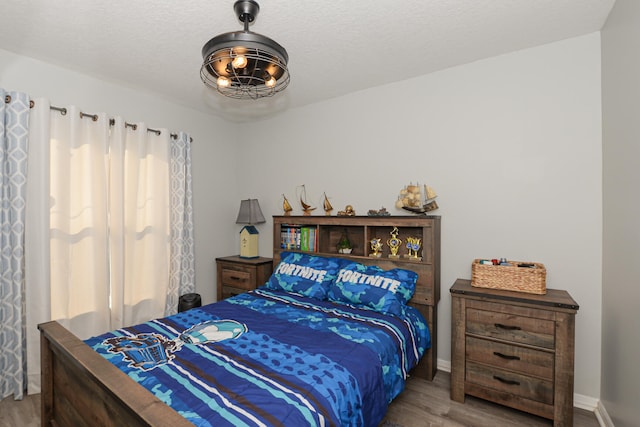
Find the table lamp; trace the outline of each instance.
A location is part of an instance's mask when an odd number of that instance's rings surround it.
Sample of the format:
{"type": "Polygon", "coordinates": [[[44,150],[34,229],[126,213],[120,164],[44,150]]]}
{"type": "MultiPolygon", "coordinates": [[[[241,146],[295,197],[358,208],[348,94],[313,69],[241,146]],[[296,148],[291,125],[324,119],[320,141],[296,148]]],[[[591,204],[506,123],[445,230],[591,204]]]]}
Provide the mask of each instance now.
{"type": "Polygon", "coordinates": [[[259,257],[258,252],[258,240],[259,234],[257,229],[253,224],[261,224],[266,222],[257,199],[249,199],[245,200],[242,200],[236,222],[238,224],[247,224],[240,230],[240,258],[255,258],[259,257]]]}

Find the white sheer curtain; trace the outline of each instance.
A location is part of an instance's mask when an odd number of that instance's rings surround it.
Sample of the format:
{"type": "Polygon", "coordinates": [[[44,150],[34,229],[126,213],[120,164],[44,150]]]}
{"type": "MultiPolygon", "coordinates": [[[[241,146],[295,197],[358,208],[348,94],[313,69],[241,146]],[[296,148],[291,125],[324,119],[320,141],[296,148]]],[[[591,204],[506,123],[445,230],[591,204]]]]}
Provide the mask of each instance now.
{"type": "Polygon", "coordinates": [[[49,228],[49,210],[50,206],[49,187],[49,175],[50,163],[49,159],[50,107],[47,99],[36,99],[30,114],[29,145],[28,156],[29,160],[25,236],[25,276],[26,320],[27,339],[26,343],[27,361],[28,393],[32,394],[40,392],[40,339],[36,325],[51,320],[50,263],[49,228]]]}
{"type": "MultiPolygon", "coordinates": [[[[188,146],[172,161],[172,139],[167,129],[149,130],[144,123],[127,124],[122,117],[109,118],[106,114],[86,115],[75,106],[67,107],[65,113],[50,109],[49,100],[37,99],[30,115],[30,160],[27,219],[26,253],[27,368],[30,394],[40,392],[39,340],[36,324],[55,319],[82,339],[114,329],[174,313],[178,294],[195,290],[191,195],[190,151],[188,146]],[[172,224],[176,219],[172,203],[183,207],[178,225],[172,224]],[[180,277],[174,285],[170,287],[170,277],[180,277]]],[[[188,134],[180,133],[176,139],[188,142],[188,134]]]]}
{"type": "Polygon", "coordinates": [[[51,316],[82,338],[163,315],[169,278],[169,133],[165,130],[150,133],[143,123],[127,126],[121,117],[114,118],[112,127],[106,113],[87,117],[72,105],[65,116],[52,112],[51,117],[50,223],[51,229],[51,316]]]}
{"type": "Polygon", "coordinates": [[[170,228],[170,197],[169,174],[170,133],[165,129],[150,132],[142,122],[134,125],[135,129],[126,125],[122,118],[116,117],[110,140],[110,223],[111,293],[111,322],[109,330],[163,316],[169,284],[170,228]]]}
{"type": "Polygon", "coordinates": [[[108,201],[109,179],[109,118],[104,114],[97,114],[95,122],[92,118],[80,116],[80,110],[71,106],[65,116],[55,112],[51,112],[50,134],[50,269],[51,316],[81,338],[86,338],[97,332],[110,329],[109,298],[110,294],[108,201]]]}

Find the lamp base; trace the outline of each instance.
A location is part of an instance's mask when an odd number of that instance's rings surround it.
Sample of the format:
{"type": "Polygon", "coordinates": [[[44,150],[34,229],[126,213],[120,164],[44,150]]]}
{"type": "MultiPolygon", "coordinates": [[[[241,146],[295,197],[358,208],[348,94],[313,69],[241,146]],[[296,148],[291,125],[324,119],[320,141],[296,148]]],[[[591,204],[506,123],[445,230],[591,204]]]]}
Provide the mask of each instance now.
{"type": "Polygon", "coordinates": [[[258,237],[259,235],[257,229],[251,225],[243,227],[240,233],[240,257],[245,259],[258,258],[258,237]]]}

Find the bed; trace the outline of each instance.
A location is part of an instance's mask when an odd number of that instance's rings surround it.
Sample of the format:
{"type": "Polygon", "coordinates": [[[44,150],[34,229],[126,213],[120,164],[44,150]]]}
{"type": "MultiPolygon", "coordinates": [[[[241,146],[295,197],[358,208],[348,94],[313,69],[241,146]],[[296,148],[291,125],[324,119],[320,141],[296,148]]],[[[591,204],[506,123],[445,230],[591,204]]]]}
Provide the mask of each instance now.
{"type": "Polygon", "coordinates": [[[87,425],[167,426],[198,425],[335,425],[376,426],[383,419],[388,403],[401,392],[408,374],[432,379],[434,366],[431,351],[435,343],[429,320],[434,308],[417,303],[410,298],[429,290],[410,288],[421,285],[416,274],[409,269],[383,269],[342,259],[283,252],[277,268],[265,286],[254,291],[171,316],[111,332],[82,341],[55,322],[41,324],[42,372],[42,425],[74,426],[87,425]]]}

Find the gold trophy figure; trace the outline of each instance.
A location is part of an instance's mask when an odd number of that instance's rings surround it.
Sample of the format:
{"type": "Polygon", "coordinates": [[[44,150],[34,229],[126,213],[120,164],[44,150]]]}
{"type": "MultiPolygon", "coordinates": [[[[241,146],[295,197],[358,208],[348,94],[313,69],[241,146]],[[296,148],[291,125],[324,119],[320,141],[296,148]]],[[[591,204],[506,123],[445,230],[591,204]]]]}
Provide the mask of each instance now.
{"type": "Polygon", "coordinates": [[[379,238],[372,238],[370,242],[371,246],[371,250],[374,251],[368,256],[379,258],[382,254],[379,252],[382,250],[383,246],[382,240],[379,238]]]}
{"type": "Polygon", "coordinates": [[[407,241],[406,246],[408,250],[408,254],[405,256],[408,258],[417,260],[421,260],[421,257],[418,256],[418,251],[420,250],[421,244],[421,239],[416,237],[407,237],[407,241]]]}
{"type": "Polygon", "coordinates": [[[390,253],[389,258],[399,258],[398,251],[402,244],[402,240],[398,238],[399,231],[397,227],[394,227],[390,233],[391,237],[387,242],[390,249],[390,253]]]}

